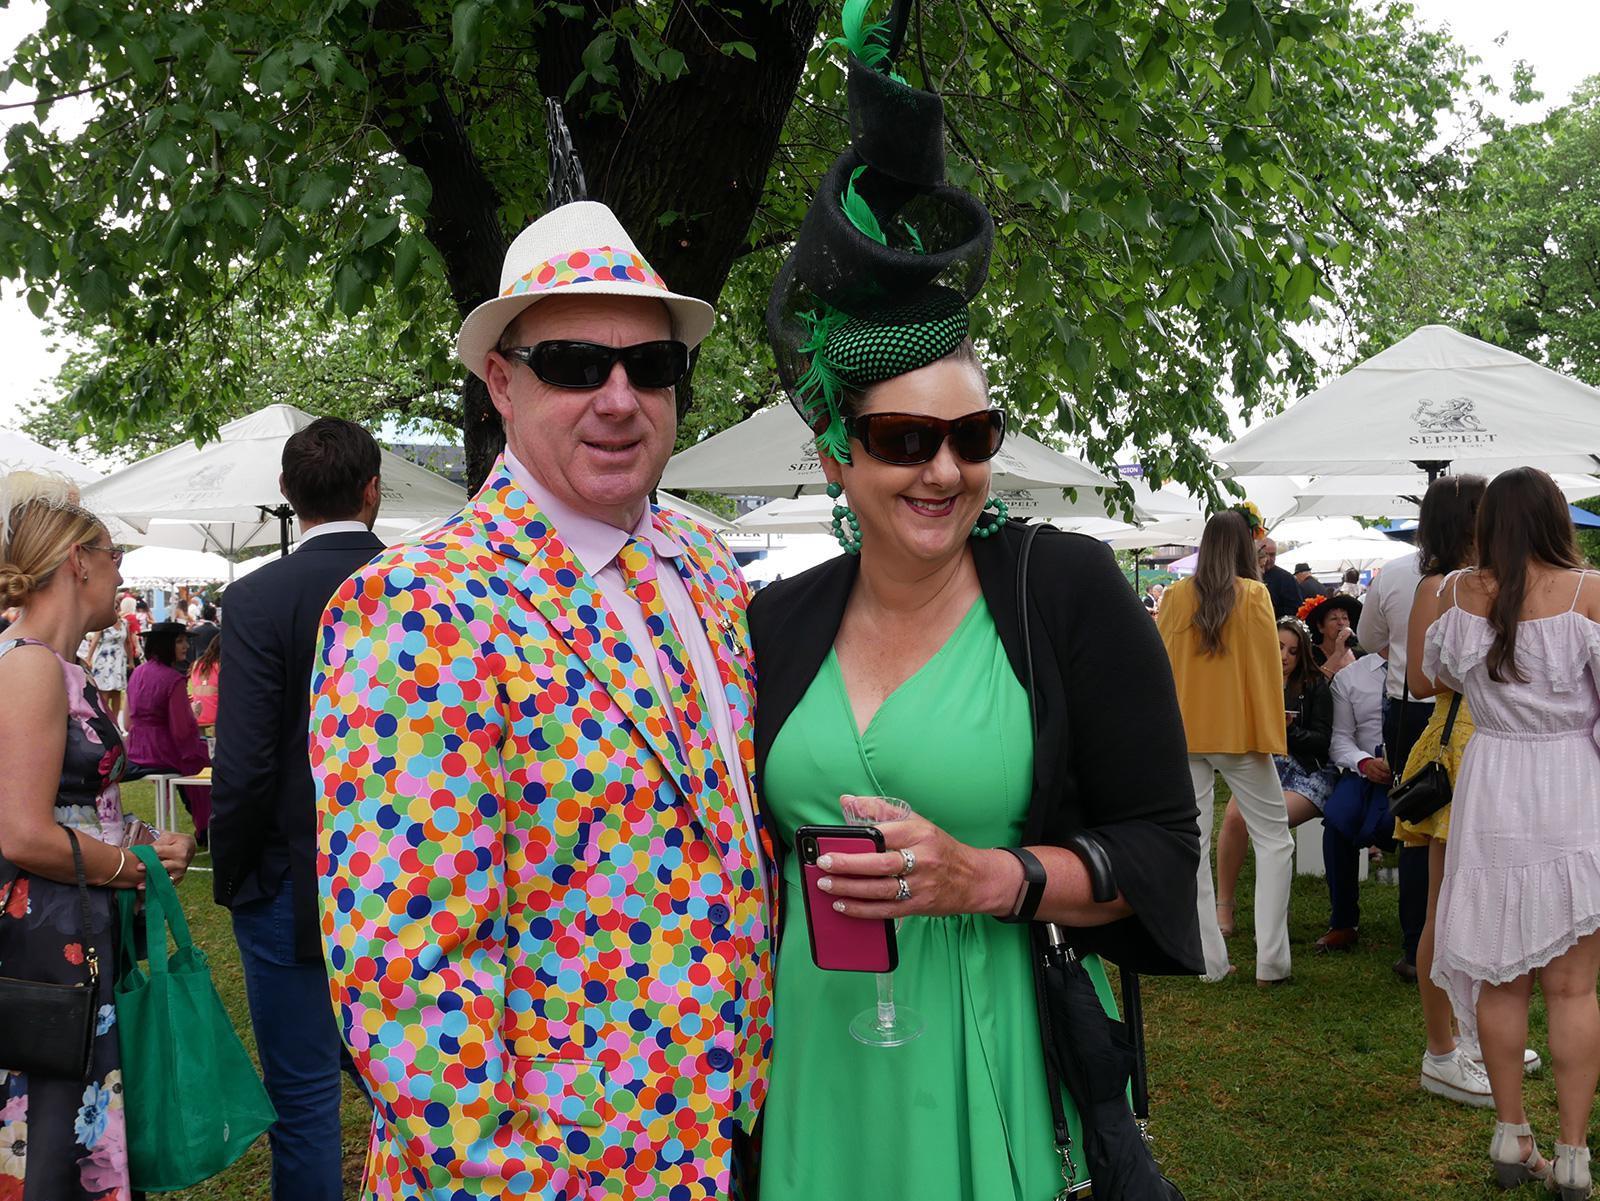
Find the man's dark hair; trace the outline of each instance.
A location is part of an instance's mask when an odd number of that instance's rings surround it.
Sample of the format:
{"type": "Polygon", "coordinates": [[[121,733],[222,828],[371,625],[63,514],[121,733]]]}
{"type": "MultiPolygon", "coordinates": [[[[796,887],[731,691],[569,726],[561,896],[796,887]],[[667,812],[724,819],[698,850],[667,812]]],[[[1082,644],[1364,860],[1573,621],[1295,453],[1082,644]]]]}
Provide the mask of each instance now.
{"type": "Polygon", "coordinates": [[[366,484],[381,472],[380,450],[374,438],[361,426],[343,419],[321,417],[286,440],[282,456],[283,490],[297,517],[317,522],[353,519],[360,513],[366,484]]]}
{"type": "Polygon", "coordinates": [[[217,611],[214,605],[210,603],[203,603],[201,611],[201,620],[207,622],[215,622],[217,619],[217,611]]]}

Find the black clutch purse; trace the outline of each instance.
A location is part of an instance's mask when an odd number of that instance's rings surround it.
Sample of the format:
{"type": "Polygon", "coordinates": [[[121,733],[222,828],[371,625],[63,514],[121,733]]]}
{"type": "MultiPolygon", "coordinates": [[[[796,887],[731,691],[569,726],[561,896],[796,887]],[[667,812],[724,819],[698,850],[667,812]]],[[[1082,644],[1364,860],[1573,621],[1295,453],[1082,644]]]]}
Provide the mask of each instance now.
{"type": "Polygon", "coordinates": [[[1412,776],[1391,787],[1388,795],[1391,817],[1411,824],[1426,819],[1451,802],[1453,790],[1442,756],[1449,745],[1462,698],[1458,692],[1452,699],[1441,739],[1440,758],[1431,760],[1412,776]]]}
{"type": "MultiPolygon", "coordinates": [[[[84,949],[85,982],[67,985],[0,976],[0,1068],[52,1078],[82,1080],[87,1077],[96,1022],[99,974],[97,952],[88,939],[92,928],[88,891],[82,857],[76,832],[66,827],[72,850],[79,901],[79,940],[84,949]]],[[[6,902],[20,874],[6,888],[6,902]]]]}

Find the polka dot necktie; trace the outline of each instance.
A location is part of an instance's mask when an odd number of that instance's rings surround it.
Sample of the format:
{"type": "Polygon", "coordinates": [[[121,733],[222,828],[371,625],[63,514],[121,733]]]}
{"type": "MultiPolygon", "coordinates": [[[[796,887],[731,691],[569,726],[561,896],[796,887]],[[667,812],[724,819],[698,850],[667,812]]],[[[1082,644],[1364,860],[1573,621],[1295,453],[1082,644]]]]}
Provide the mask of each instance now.
{"type": "MultiPolygon", "coordinates": [[[[683,757],[698,784],[715,792],[715,733],[701,700],[703,695],[687,649],[666,607],[657,579],[658,558],[649,540],[636,535],[629,539],[617,558],[628,592],[639,602],[668,696],[661,698],[672,713],[683,757]]],[[[726,839],[733,831],[718,831],[726,839]]]]}

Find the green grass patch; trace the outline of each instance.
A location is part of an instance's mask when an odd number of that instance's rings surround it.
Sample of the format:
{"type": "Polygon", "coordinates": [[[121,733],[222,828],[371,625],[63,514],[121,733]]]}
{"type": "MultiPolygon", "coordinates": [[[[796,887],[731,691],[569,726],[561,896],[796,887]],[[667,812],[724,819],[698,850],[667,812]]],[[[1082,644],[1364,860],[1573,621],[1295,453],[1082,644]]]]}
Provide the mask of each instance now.
{"type": "MultiPolygon", "coordinates": [[[[1400,945],[1396,886],[1370,881],[1363,885],[1361,942],[1350,952],[1317,956],[1311,943],[1327,926],[1327,893],[1321,878],[1295,877],[1290,916],[1293,981],[1265,992],[1254,985],[1253,865],[1248,859],[1238,892],[1237,933],[1228,943],[1238,974],[1215,986],[1188,979],[1146,978],[1144,985],[1155,1149],[1167,1172],[1193,1201],[1414,1201],[1503,1197],[1491,1184],[1486,1160],[1493,1111],[1469,1109],[1420,1092],[1418,1078],[1424,1043],[1417,992],[1390,973],[1400,945]]],[[[255,1049],[229,913],[211,901],[211,874],[195,871],[178,887],[196,940],[206,951],[217,987],[247,1048],[255,1049]]],[[[209,1182],[175,1196],[196,1201],[266,1201],[270,1196],[269,1158],[264,1137],[235,1166],[209,1182]]],[[[1544,1071],[1526,1083],[1530,1117],[1545,1154],[1552,1154],[1556,1116],[1542,1003],[1535,997],[1531,1039],[1548,1061],[1544,1071]]],[[[357,1199],[370,1122],[359,1093],[347,1084],[343,1117],[346,1195],[357,1199]]],[[[153,788],[140,781],[123,788],[124,804],[147,820],[153,820],[153,788]]],[[[202,851],[194,866],[210,866],[202,851]]]]}

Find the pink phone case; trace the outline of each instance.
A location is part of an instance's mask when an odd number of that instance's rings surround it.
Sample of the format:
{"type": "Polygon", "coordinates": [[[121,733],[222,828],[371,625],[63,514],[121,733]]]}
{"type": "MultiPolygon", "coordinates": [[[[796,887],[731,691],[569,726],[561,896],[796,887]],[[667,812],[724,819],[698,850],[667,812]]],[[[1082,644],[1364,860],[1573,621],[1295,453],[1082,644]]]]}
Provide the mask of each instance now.
{"type": "MultiPolygon", "coordinates": [[[[832,908],[835,897],[817,887],[817,881],[827,874],[802,850],[803,895],[813,960],[820,969],[882,973],[895,970],[898,954],[892,920],[871,921],[840,914],[832,908]]],[[[796,834],[796,847],[804,847],[806,838],[815,838],[817,856],[832,853],[859,854],[883,850],[882,835],[870,828],[802,827],[796,834]]]]}

